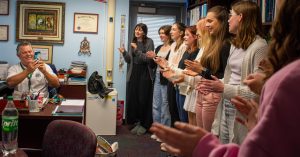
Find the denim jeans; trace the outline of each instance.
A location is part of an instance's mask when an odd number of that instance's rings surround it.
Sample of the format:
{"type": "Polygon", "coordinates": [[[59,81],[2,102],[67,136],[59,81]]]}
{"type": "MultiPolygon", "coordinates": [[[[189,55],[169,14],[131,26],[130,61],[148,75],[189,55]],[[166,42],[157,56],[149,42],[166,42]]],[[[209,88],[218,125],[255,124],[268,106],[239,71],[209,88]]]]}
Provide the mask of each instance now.
{"type": "Polygon", "coordinates": [[[223,99],[223,106],[220,128],[220,137],[221,143],[225,144],[227,143],[231,143],[234,137],[234,126],[236,114],[236,109],[234,105],[232,105],[230,101],[226,99],[223,99]]]}
{"type": "Polygon", "coordinates": [[[188,122],[188,115],[186,109],[185,111],[183,107],[184,105],[186,95],[185,97],[185,95],[181,95],[179,91],[178,87],[176,87],[176,99],[177,105],[179,116],[181,122],[188,122]]]}
{"type": "Polygon", "coordinates": [[[161,85],[160,82],[160,71],[158,70],[156,70],[156,76],[154,84],[153,99],[153,121],[156,122],[169,126],[171,126],[171,116],[169,111],[169,107],[167,97],[167,85],[161,85]]]}

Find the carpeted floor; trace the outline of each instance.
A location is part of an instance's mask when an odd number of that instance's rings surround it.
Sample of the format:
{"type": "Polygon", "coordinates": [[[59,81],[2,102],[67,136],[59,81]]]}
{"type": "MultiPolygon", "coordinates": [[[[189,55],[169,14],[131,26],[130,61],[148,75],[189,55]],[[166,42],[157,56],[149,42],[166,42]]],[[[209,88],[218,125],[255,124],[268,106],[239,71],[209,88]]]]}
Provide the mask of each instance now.
{"type": "Polygon", "coordinates": [[[117,135],[115,136],[101,136],[104,138],[109,142],[112,143],[117,141],[119,144],[119,149],[117,153],[117,157],[169,157],[171,156],[167,153],[160,150],[160,143],[150,138],[151,134],[149,133],[140,136],[131,134],[129,129],[130,127],[126,125],[122,125],[117,127],[117,135]]]}

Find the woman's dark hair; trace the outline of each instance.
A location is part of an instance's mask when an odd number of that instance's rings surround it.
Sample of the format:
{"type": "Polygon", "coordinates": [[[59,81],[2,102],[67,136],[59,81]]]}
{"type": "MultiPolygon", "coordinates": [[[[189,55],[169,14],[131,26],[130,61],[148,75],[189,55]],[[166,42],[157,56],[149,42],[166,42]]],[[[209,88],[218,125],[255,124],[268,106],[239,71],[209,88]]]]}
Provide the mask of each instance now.
{"type": "Polygon", "coordinates": [[[284,0],[280,8],[271,30],[271,37],[272,39],[270,43],[270,48],[268,52],[268,58],[273,67],[274,73],[280,69],[284,66],[300,57],[300,26],[299,28],[300,22],[300,0],[284,0]]]}
{"type": "Polygon", "coordinates": [[[143,30],[144,34],[142,38],[144,44],[146,41],[146,39],[148,39],[147,35],[148,31],[147,25],[143,23],[140,23],[136,25],[134,29],[133,36],[133,40],[132,41],[133,43],[137,43],[137,38],[135,36],[135,32],[136,28],[141,28],[143,30]]]}
{"type": "Polygon", "coordinates": [[[164,30],[164,34],[167,36],[168,36],[169,39],[168,44],[172,45],[171,44],[173,43],[173,39],[172,41],[170,33],[171,29],[171,25],[163,25],[165,26],[161,26],[158,31],[158,34],[160,34],[160,30],[164,30]]]}
{"type": "Polygon", "coordinates": [[[177,51],[180,47],[183,42],[183,38],[185,34],[184,34],[186,26],[184,23],[177,22],[172,25],[176,25],[180,32],[184,32],[181,34],[180,40],[181,39],[178,43],[178,41],[176,42],[175,51],[177,51]]]}

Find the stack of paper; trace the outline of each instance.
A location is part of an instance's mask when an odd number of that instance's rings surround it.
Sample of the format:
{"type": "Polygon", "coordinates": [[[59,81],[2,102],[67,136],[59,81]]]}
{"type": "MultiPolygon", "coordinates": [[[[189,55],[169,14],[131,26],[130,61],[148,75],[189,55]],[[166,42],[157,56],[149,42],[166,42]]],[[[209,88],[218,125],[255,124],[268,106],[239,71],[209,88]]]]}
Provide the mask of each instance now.
{"type": "Polygon", "coordinates": [[[53,110],[53,115],[82,115],[83,111],[83,109],[85,101],[84,99],[67,99],[66,101],[62,101],[61,105],[58,105],[54,111],[53,110]]]}
{"type": "Polygon", "coordinates": [[[7,73],[9,66],[7,63],[8,62],[2,61],[0,61],[0,80],[6,80],[7,74],[7,73]]]}

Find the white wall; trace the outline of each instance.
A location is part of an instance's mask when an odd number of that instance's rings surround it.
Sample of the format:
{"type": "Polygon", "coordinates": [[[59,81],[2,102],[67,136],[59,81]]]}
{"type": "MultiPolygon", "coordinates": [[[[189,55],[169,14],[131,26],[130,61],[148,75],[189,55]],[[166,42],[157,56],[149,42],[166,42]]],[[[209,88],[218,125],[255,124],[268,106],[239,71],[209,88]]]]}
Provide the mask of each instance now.
{"type": "MultiPolygon", "coordinates": [[[[42,1],[59,2],[65,2],[65,40],[63,45],[57,44],[53,44],[53,64],[55,64],[57,68],[69,68],[70,62],[76,60],[85,61],[88,65],[88,76],[94,71],[98,71],[105,79],[106,51],[106,35],[107,15],[107,10],[108,8],[107,3],[102,3],[91,0],[44,0],[42,1]],[[91,34],[73,33],[73,20],[74,12],[99,14],[98,34],[91,34]],[[80,43],[85,36],[90,43],[91,56],[83,56],[85,55],[78,56],[78,52],[80,47],[80,43]]],[[[113,81],[119,95],[119,99],[125,99],[126,65],[125,65],[124,73],[118,71],[118,64],[119,54],[117,50],[120,44],[120,16],[124,14],[126,17],[126,27],[128,26],[129,6],[129,0],[116,0],[115,35],[115,52],[114,61],[115,59],[113,72],[114,76],[113,81]]],[[[15,41],[16,35],[16,0],[10,0],[10,6],[9,10],[10,12],[8,16],[0,16],[0,25],[9,25],[9,42],[0,42],[0,60],[4,60],[9,62],[9,64],[15,64],[19,62],[15,50],[18,43],[15,41]]],[[[126,46],[127,44],[127,35],[126,37],[126,46]]],[[[38,0],[31,0],[36,1],[38,0]]]]}

